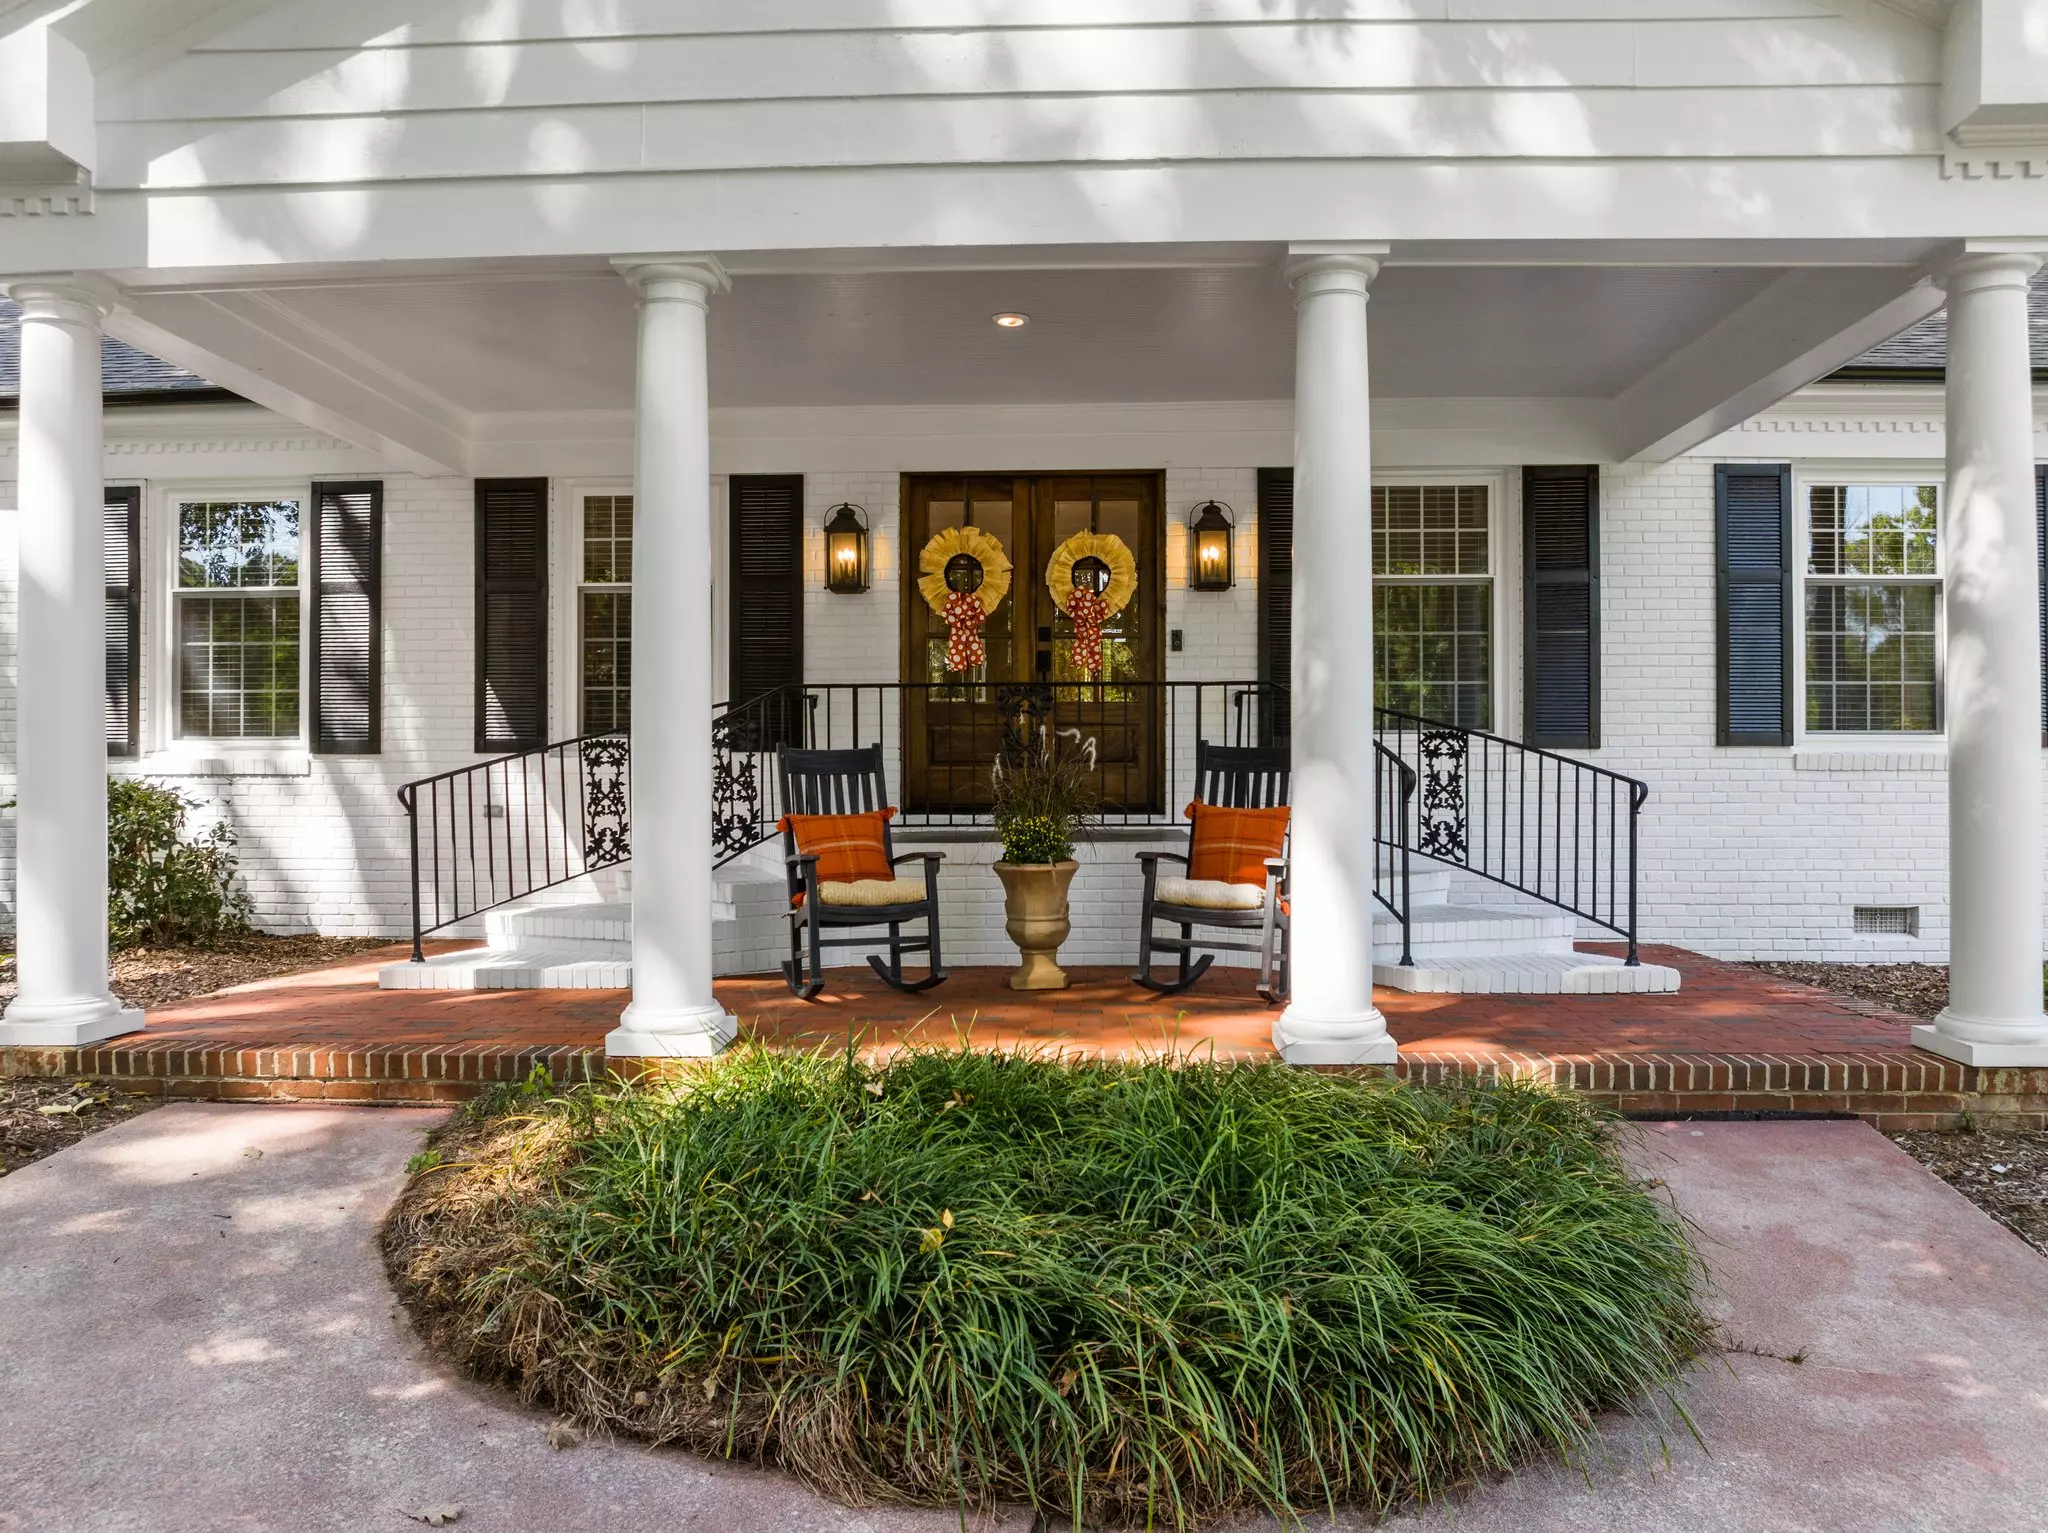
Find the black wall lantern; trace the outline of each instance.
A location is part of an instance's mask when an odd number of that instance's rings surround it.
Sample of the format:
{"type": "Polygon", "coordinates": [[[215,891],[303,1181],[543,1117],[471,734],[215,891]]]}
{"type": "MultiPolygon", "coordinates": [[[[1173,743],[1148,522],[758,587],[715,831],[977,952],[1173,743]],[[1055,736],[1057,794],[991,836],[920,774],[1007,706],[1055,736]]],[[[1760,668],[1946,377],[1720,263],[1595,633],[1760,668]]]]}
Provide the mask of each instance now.
{"type": "Polygon", "coordinates": [[[832,507],[825,526],[826,589],[837,594],[858,594],[869,590],[870,580],[868,527],[864,510],[848,502],[832,507]]]}
{"type": "Polygon", "coordinates": [[[1230,590],[1234,585],[1233,518],[1229,506],[1211,499],[1195,507],[1189,522],[1190,558],[1190,587],[1197,591],[1220,592],[1230,590]]]}

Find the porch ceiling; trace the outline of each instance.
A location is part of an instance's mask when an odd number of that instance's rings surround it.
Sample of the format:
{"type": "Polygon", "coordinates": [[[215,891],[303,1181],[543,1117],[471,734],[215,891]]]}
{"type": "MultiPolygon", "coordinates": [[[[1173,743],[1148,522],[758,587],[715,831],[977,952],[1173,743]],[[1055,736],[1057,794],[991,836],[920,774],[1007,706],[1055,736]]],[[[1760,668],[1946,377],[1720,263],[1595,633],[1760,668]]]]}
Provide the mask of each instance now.
{"type": "MultiPolygon", "coordinates": [[[[721,406],[996,404],[1286,399],[1292,393],[1294,331],[1290,294],[1270,267],[1146,270],[873,273],[745,276],[714,303],[710,325],[712,398],[721,406]],[[990,322],[999,310],[1029,313],[1030,325],[1008,332],[990,322]]],[[[1780,275],[1771,269],[1390,269],[1375,286],[1371,303],[1374,393],[1387,397],[1611,397],[1780,275]]],[[[635,318],[626,284],[607,272],[526,280],[325,286],[273,294],[283,319],[339,338],[456,408],[476,414],[631,408],[635,318]]]]}
{"type": "MultiPolygon", "coordinates": [[[[716,407],[1006,405],[1285,400],[1293,395],[1293,318],[1277,250],[1203,252],[1138,266],[1130,249],[1094,264],[914,269],[746,270],[711,308],[711,394],[716,407]],[[1030,314],[1027,327],[1004,331],[990,321],[999,310],[1030,314]]],[[[1726,428],[1730,399],[1768,379],[1778,393],[1744,402],[1744,415],[1922,317],[1940,300],[1924,290],[1900,306],[1912,278],[1906,265],[1817,267],[1806,264],[1402,264],[1397,253],[1372,290],[1372,366],[1376,398],[1580,400],[1600,405],[1613,457],[1726,428]]],[[[493,417],[631,410],[635,321],[631,291],[607,266],[343,273],[250,286],[224,282],[138,290],[115,332],[139,346],[364,445],[460,470],[493,417]]]]}

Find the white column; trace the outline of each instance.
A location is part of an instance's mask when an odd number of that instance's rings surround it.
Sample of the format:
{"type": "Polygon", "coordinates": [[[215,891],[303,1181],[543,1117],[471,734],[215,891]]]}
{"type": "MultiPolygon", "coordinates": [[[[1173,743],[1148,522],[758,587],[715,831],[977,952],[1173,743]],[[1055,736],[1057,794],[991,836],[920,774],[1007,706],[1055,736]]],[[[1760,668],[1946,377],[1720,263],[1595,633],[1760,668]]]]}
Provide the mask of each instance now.
{"type": "Polygon", "coordinates": [[[1373,869],[1375,860],[1370,497],[1371,473],[1366,301],[1384,246],[1293,246],[1289,271],[1297,306],[1292,648],[1291,1000],[1272,1030],[1275,1045],[1290,1063],[1353,1064],[1392,1062],[1398,1051],[1372,998],[1373,869]]]}
{"type": "Polygon", "coordinates": [[[707,344],[708,300],[730,284],[719,262],[707,255],[625,258],[614,263],[639,290],[631,753],[631,840],[633,856],[633,998],[606,1044],[610,1056],[709,1056],[732,1040],[737,1026],[714,995],[712,953],[712,559],[707,344]]]}
{"type": "Polygon", "coordinates": [[[1988,1066],[2048,1065],[2048,1019],[2043,1010],[2043,871],[2039,594],[2027,302],[2027,281],[2041,263],[2038,254],[1988,250],[1964,254],[1947,272],[1948,352],[1946,394],[1947,471],[1943,526],[1947,644],[1945,713],[1949,761],[1950,984],[1948,1005],[1932,1024],[1913,1029],[1918,1045],[1964,1063],[1988,1066]]]}
{"type": "Polygon", "coordinates": [[[19,993],[0,1021],[0,1045],[81,1046],[142,1027],[142,1012],[121,1007],[109,991],[108,967],[102,440],[100,341],[106,301],[100,290],[75,279],[17,280],[7,290],[21,308],[19,431],[19,630],[16,938],[19,993]]]}

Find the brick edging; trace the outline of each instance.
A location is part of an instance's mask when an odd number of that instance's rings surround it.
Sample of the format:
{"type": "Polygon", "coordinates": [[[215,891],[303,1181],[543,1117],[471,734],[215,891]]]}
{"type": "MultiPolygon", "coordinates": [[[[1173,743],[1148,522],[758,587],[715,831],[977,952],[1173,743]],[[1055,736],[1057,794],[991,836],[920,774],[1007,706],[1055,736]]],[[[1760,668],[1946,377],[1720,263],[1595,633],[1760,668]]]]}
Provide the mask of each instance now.
{"type": "MultiPolygon", "coordinates": [[[[2048,1067],[1991,1069],[1961,1064],[1918,1050],[1820,1054],[1645,1053],[1533,1054],[1495,1050],[1449,1051],[1407,1051],[1390,1073],[1422,1085],[1513,1078],[1563,1085],[1629,1114],[1736,1113],[1851,1113],[1889,1130],[1953,1127],[1966,1115],[1985,1128],[2048,1128],[2048,1067]]],[[[207,1099],[317,1100],[374,1103],[456,1102],[544,1067],[557,1081],[660,1074],[670,1060],[607,1059],[599,1049],[565,1047],[536,1049],[485,1045],[375,1049],[194,1049],[170,1042],[67,1048],[0,1048],[0,1077],[93,1077],[138,1094],[207,1099]]]]}

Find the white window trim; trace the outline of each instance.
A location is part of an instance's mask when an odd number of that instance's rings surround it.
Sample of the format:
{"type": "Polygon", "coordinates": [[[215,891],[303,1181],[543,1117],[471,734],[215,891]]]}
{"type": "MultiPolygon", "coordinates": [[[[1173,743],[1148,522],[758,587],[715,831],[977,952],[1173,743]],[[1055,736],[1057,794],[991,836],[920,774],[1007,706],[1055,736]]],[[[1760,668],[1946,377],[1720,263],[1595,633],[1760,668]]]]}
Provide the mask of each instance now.
{"type": "MultiPolygon", "coordinates": [[[[1485,578],[1492,582],[1490,665],[1490,719],[1483,732],[1512,738],[1514,733],[1508,726],[1518,715],[1520,696],[1519,669],[1512,665],[1511,621],[1518,610],[1519,585],[1507,560],[1510,540],[1519,554],[1519,503],[1509,504],[1511,472],[1498,466],[1489,468],[1410,470],[1373,470],[1372,486],[1398,487],[1476,485],[1486,488],[1488,500],[1488,567],[1485,578]]],[[[1425,577],[1412,583],[1428,583],[1425,577]]]]}
{"type": "Polygon", "coordinates": [[[307,575],[315,509],[311,484],[265,481],[256,483],[190,482],[157,483],[144,497],[142,540],[143,596],[142,624],[144,695],[140,760],[127,765],[138,772],[174,775],[238,775],[237,768],[256,775],[298,775],[310,760],[310,591],[307,575]],[[177,650],[176,611],[179,505],[205,501],[258,501],[295,499],[301,507],[299,729],[295,736],[181,739],[177,733],[177,650]]]}
{"type": "MultiPolygon", "coordinates": [[[[1937,463],[1879,462],[1793,464],[1792,473],[1795,575],[1793,599],[1793,752],[1800,756],[1879,754],[1946,757],[1946,673],[1948,608],[1946,586],[1948,532],[1945,466],[1937,463]],[[1807,492],[1814,486],[1873,485],[1935,486],[1937,498],[1936,571],[1934,577],[1910,577],[1933,584],[1937,591],[1935,679],[1937,728],[1930,731],[1811,731],[1806,724],[1806,594],[1809,577],[1811,529],[1807,492]]],[[[1869,583],[1882,583],[1885,577],[1873,577],[1869,583]]]]}
{"type": "Polygon", "coordinates": [[[581,734],[580,594],[583,547],[583,508],[585,497],[635,494],[633,478],[594,478],[551,480],[550,535],[550,630],[551,636],[550,719],[551,739],[568,739],[581,734]]]}

